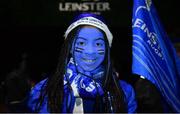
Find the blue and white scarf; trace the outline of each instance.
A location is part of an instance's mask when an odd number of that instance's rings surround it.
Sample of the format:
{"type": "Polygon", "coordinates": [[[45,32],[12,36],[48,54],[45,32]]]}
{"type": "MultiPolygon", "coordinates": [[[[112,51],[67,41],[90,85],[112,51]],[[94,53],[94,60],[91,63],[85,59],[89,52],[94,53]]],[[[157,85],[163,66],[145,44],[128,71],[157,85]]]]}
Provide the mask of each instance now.
{"type": "Polygon", "coordinates": [[[104,92],[101,85],[101,80],[104,74],[103,68],[98,68],[98,70],[96,70],[96,73],[91,72],[93,76],[86,76],[81,73],[79,73],[78,74],[77,69],[74,63],[73,58],[71,58],[67,66],[67,72],[64,76],[64,90],[65,92],[69,91],[65,89],[68,89],[68,83],[70,84],[73,90],[73,93],[75,97],[88,98],[86,97],[94,98],[99,94],[100,96],[104,94],[104,92]],[[98,79],[94,79],[90,77],[98,77],[98,79]]]}

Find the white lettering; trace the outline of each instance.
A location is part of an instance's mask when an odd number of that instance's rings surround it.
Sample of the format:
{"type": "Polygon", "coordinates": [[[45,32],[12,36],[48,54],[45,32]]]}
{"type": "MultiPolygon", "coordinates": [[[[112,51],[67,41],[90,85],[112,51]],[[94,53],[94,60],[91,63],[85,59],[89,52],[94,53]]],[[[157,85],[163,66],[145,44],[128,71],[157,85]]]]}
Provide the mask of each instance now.
{"type": "MultiPolygon", "coordinates": [[[[81,10],[82,8],[81,4],[76,4],[78,3],[74,4],[75,5],[71,6],[72,7],[72,11],[81,10]]],[[[71,3],[71,5],[72,5],[72,4],[71,3]]]]}
{"type": "Polygon", "coordinates": [[[141,24],[143,24],[143,21],[142,20],[137,18],[134,23],[132,27],[136,27],[140,28],[141,24]]]}
{"type": "Polygon", "coordinates": [[[151,32],[144,21],[138,18],[134,20],[133,19],[133,23],[132,27],[136,27],[142,30],[147,36],[149,40],[147,40],[147,42],[157,55],[163,60],[163,57],[160,46],[157,41],[157,35],[153,32],[151,32]]]}
{"type": "Polygon", "coordinates": [[[158,56],[163,60],[164,59],[162,54],[160,50],[156,48],[154,44],[149,40],[147,42],[158,56]]]}
{"type": "Polygon", "coordinates": [[[94,9],[95,5],[94,3],[88,3],[91,11],[93,11],[95,8],[94,9]]]}
{"type": "Polygon", "coordinates": [[[108,2],[103,4],[104,11],[107,11],[105,10],[109,11],[110,9],[110,4],[108,2]]]}
{"type": "Polygon", "coordinates": [[[87,88],[86,86],[85,90],[88,92],[92,92],[95,88],[96,87],[92,84],[95,82],[91,82],[87,88]]]}
{"type": "Polygon", "coordinates": [[[107,2],[84,2],[80,3],[72,2],[60,2],[59,5],[59,11],[109,11],[110,9],[110,4],[107,2]]]}
{"type": "Polygon", "coordinates": [[[142,30],[144,30],[146,26],[145,22],[141,27],[142,30]]]}
{"type": "Polygon", "coordinates": [[[60,3],[59,6],[59,10],[61,11],[65,11],[65,10],[62,3],[60,3]]]}
{"type": "Polygon", "coordinates": [[[84,3],[83,5],[82,3],[82,7],[83,11],[88,11],[89,9],[88,4],[84,3]]]}
{"type": "MultiPolygon", "coordinates": [[[[151,39],[153,44],[156,45],[157,43],[156,39],[157,41],[156,37],[157,39],[157,37],[155,33],[152,33],[151,39]]],[[[159,44],[158,46],[158,50],[160,48],[159,44]]]]}
{"type": "Polygon", "coordinates": [[[97,5],[97,10],[99,11],[103,11],[104,10],[103,7],[104,9],[103,5],[104,4],[99,3],[95,4],[97,5]]]}
{"type": "Polygon", "coordinates": [[[145,26],[144,32],[148,34],[146,35],[150,38],[152,33],[150,33],[149,29],[146,27],[145,26]]]}

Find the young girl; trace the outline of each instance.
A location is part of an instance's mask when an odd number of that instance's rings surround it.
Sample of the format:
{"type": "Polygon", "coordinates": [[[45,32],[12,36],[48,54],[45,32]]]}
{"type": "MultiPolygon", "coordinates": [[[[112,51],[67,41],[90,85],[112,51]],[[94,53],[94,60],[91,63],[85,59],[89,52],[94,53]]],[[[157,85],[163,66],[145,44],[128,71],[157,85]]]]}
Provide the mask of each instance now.
{"type": "Polygon", "coordinates": [[[56,71],[52,76],[47,78],[43,80],[34,87],[31,92],[29,98],[28,102],[28,106],[32,112],[43,112],[41,113],[50,112],[78,113],[103,112],[113,112],[111,113],[120,112],[125,112],[132,113],[136,111],[137,105],[135,98],[135,94],[133,88],[127,83],[118,79],[113,67],[111,63],[110,50],[112,42],[113,37],[107,26],[102,19],[102,17],[92,14],[87,13],[79,15],[75,18],[74,22],[70,25],[65,33],[65,40],[60,53],[59,62],[56,71]]]}

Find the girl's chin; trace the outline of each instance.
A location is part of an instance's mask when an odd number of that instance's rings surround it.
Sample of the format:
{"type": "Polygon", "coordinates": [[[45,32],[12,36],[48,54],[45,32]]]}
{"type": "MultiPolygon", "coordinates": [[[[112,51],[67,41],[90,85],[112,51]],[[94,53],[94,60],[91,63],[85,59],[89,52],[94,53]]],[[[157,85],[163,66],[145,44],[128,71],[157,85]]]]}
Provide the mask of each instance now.
{"type": "Polygon", "coordinates": [[[96,69],[96,67],[91,67],[83,66],[85,67],[80,67],[84,70],[82,71],[89,72],[90,72],[96,69]]]}

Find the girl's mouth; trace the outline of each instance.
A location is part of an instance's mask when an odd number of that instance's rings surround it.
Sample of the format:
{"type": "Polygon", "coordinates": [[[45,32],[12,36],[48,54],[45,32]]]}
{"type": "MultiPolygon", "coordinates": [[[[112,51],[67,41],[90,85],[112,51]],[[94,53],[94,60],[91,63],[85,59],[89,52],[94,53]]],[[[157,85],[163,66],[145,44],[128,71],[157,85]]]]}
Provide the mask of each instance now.
{"type": "Polygon", "coordinates": [[[88,63],[92,63],[96,61],[96,59],[88,59],[82,58],[82,60],[88,63]]]}

